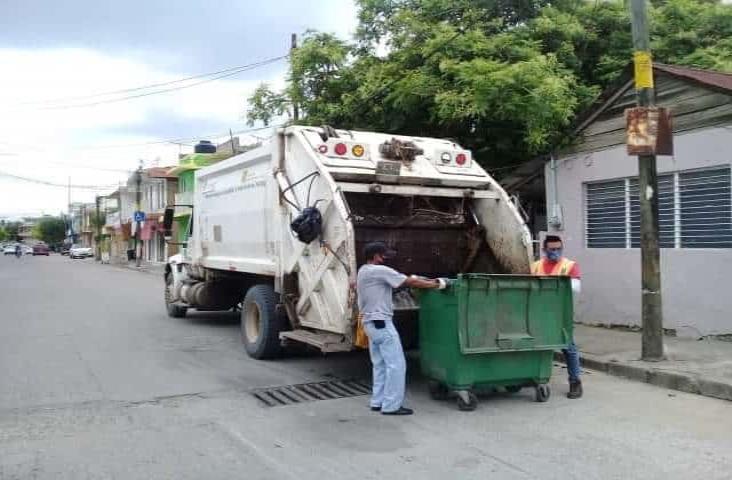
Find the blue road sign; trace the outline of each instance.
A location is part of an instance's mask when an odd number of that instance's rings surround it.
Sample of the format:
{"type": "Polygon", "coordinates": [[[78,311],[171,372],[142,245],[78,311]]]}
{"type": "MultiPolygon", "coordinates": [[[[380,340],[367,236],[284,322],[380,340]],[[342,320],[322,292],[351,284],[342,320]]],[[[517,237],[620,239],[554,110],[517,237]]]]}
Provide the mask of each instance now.
{"type": "Polygon", "coordinates": [[[145,213],[141,211],[135,211],[134,214],[134,221],[137,222],[144,222],[145,220],[145,213]]]}

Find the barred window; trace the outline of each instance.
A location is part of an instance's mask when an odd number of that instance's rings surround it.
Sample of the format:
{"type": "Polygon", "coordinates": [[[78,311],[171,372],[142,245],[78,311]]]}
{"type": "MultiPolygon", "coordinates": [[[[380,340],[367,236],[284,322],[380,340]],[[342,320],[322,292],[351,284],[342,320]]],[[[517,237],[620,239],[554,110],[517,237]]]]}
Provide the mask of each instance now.
{"type": "Polygon", "coordinates": [[[732,217],[730,169],[723,169],[689,172],[679,174],[679,199],[680,207],[679,211],[680,243],[682,248],[732,248],[732,217]]]}
{"type": "Polygon", "coordinates": [[[627,180],[619,180],[586,185],[586,231],[587,247],[592,248],[625,248],[627,244],[628,222],[627,180]]]}
{"type": "MultiPolygon", "coordinates": [[[[661,248],[732,248],[732,185],[729,167],[715,169],[680,172],[658,176],[659,226],[659,240],[661,248]]],[[[640,244],[640,226],[639,189],[637,177],[625,179],[586,184],[585,193],[586,217],[585,234],[587,248],[638,248],[640,244]]]]}

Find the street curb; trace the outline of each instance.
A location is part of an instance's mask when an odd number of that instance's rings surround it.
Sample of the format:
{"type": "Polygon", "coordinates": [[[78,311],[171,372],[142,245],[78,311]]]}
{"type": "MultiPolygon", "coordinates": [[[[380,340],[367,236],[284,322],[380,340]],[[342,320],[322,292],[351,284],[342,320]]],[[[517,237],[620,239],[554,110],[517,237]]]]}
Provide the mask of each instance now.
{"type": "MultiPolygon", "coordinates": [[[[662,370],[613,361],[609,361],[581,353],[581,365],[585,368],[636,381],[650,384],[664,388],[679,391],[725,400],[732,401],[732,384],[725,383],[701,377],[662,370]]],[[[555,352],[554,360],[565,364],[562,352],[555,352]]]]}
{"type": "Polygon", "coordinates": [[[164,272],[164,267],[155,267],[145,266],[137,267],[133,265],[124,264],[118,263],[105,263],[107,264],[98,263],[99,265],[112,267],[120,269],[125,270],[142,273],[157,275],[162,275],[164,272]]]}

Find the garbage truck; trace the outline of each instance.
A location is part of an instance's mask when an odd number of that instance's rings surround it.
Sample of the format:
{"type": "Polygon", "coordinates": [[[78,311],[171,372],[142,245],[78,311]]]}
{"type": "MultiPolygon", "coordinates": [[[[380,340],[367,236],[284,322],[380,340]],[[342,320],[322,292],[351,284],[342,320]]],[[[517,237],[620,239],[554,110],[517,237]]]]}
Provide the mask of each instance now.
{"type": "MultiPolygon", "coordinates": [[[[163,228],[170,237],[174,208],[192,209],[187,238],[180,253],[169,258],[165,268],[165,306],[170,317],[184,317],[189,309],[201,311],[240,310],[242,342],[247,353],[258,360],[280,356],[289,344],[306,344],[327,353],[353,350],[358,318],[355,284],[357,270],[364,261],[362,250],[367,242],[382,241],[398,252],[392,266],[403,273],[434,277],[454,277],[463,272],[528,274],[532,257],[531,237],[519,210],[501,186],[476,162],[471,152],[452,140],[308,126],[291,126],[275,130],[271,139],[259,147],[197,171],[192,205],[171,205],[166,211],[163,228]]],[[[395,317],[405,340],[416,337],[418,301],[409,291],[394,291],[395,317]]]]}

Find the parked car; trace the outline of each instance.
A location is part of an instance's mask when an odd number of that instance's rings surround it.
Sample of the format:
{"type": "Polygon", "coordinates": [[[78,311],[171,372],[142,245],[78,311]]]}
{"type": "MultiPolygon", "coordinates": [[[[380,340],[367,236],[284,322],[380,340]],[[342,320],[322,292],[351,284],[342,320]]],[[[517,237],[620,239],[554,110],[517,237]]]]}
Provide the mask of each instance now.
{"type": "Polygon", "coordinates": [[[70,258],[75,259],[81,259],[91,257],[93,256],[92,248],[88,247],[78,246],[80,245],[73,245],[69,251],[70,258]]]}
{"type": "Polygon", "coordinates": [[[67,255],[69,255],[70,247],[69,247],[65,245],[63,246],[61,246],[58,251],[62,256],[67,255]]]}
{"type": "Polygon", "coordinates": [[[22,245],[21,248],[23,255],[32,255],[33,253],[33,248],[29,246],[25,245],[22,245]]]}
{"type": "Polygon", "coordinates": [[[15,245],[6,245],[3,249],[3,254],[6,255],[14,255],[15,253],[15,245]]]}
{"type": "Polygon", "coordinates": [[[49,256],[50,254],[50,250],[48,246],[44,244],[37,244],[32,247],[32,254],[33,256],[42,255],[49,256]]]}

